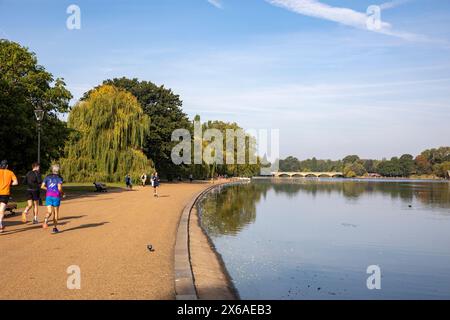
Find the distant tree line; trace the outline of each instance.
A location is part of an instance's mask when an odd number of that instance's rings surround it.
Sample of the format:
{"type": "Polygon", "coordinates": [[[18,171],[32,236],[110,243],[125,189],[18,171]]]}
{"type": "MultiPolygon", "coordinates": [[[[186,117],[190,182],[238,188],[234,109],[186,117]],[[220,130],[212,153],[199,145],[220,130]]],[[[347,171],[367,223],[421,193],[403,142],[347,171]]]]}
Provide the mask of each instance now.
{"type": "Polygon", "coordinates": [[[393,157],[389,160],[385,159],[380,160],[372,159],[361,159],[356,155],[349,155],[340,160],[322,160],[314,158],[303,160],[298,160],[297,158],[290,156],[285,159],[281,159],[279,162],[280,171],[293,172],[304,172],[308,171],[317,172],[343,172],[345,177],[352,177],[363,176],[369,174],[378,174],[385,177],[408,177],[416,175],[434,175],[442,178],[447,177],[450,166],[450,147],[441,147],[425,150],[415,157],[409,154],[404,154],[399,157],[393,157]]]}

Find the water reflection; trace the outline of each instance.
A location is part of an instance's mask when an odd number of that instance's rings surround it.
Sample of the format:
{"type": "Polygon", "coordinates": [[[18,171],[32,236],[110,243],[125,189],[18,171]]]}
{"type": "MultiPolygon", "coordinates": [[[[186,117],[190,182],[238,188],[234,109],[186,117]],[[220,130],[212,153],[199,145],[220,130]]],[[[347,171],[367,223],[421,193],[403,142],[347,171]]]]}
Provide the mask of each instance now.
{"type": "Polygon", "coordinates": [[[210,236],[217,236],[225,234],[235,234],[241,230],[244,226],[255,221],[256,217],[256,205],[268,190],[267,185],[257,184],[249,184],[247,185],[235,185],[223,188],[216,192],[211,193],[208,197],[204,199],[200,206],[202,211],[201,218],[202,224],[208,228],[208,232],[210,236]]]}
{"type": "Polygon", "coordinates": [[[290,198],[295,198],[302,192],[316,197],[320,194],[329,194],[341,195],[350,200],[357,200],[364,195],[379,194],[394,200],[399,199],[408,205],[416,200],[430,209],[449,209],[449,210],[438,210],[438,214],[450,215],[450,186],[449,182],[399,181],[363,180],[335,179],[288,179],[261,179],[249,184],[232,186],[223,188],[218,192],[214,192],[204,199],[201,205],[203,226],[207,228],[208,233],[212,236],[235,234],[247,225],[255,221],[256,217],[256,206],[261,199],[265,199],[268,192],[272,190],[277,194],[282,194],[290,198]]]}
{"type": "Polygon", "coordinates": [[[448,182],[402,181],[388,182],[384,181],[315,179],[276,179],[254,181],[249,184],[226,187],[206,197],[200,205],[201,223],[210,236],[221,256],[242,299],[426,299],[430,298],[450,299],[450,190],[448,182]],[[382,290],[367,290],[367,267],[374,264],[382,268],[382,290]]]}

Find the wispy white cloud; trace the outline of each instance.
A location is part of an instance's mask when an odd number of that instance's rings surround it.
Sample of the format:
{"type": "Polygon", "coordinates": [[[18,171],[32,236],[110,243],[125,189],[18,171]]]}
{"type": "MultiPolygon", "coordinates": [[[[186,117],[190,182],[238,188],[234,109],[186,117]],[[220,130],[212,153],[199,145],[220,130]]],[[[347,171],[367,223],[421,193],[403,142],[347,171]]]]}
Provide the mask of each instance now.
{"type": "Polygon", "coordinates": [[[219,0],[207,0],[209,3],[217,8],[222,9],[223,7],[222,2],[219,0]]]}
{"type": "MultiPolygon", "coordinates": [[[[410,41],[429,41],[426,37],[412,33],[394,30],[391,24],[384,21],[380,21],[379,28],[372,28],[369,30],[367,27],[368,16],[366,13],[357,11],[349,8],[336,7],[314,0],[265,0],[273,5],[281,7],[300,14],[336,22],[341,24],[357,28],[397,37],[410,41]]],[[[385,9],[394,7],[409,1],[407,0],[398,0],[385,3],[382,5],[385,9]]]]}
{"type": "Polygon", "coordinates": [[[409,2],[411,2],[411,0],[393,0],[395,1],[391,1],[383,3],[379,5],[382,10],[385,10],[397,7],[409,2]]]}

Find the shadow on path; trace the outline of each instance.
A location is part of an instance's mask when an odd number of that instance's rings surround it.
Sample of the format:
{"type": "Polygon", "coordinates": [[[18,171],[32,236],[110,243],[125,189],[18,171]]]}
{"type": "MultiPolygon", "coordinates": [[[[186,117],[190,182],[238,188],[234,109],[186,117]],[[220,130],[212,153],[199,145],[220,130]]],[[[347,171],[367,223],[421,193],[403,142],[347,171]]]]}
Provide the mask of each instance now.
{"type": "MultiPolygon", "coordinates": [[[[38,224],[36,225],[32,225],[29,227],[21,229],[18,229],[10,231],[7,228],[3,234],[4,235],[10,235],[23,232],[28,231],[39,229],[43,229],[42,224],[38,224]]],[[[70,222],[60,222],[59,221],[58,226],[66,224],[70,222]]],[[[52,223],[53,222],[49,221],[49,228],[52,228],[52,223]]],[[[6,228],[9,225],[5,225],[6,228]]],[[[22,223],[20,222],[19,222],[20,224],[22,223]]]]}
{"type": "Polygon", "coordinates": [[[77,230],[81,229],[92,228],[102,226],[110,222],[103,222],[99,223],[95,223],[85,224],[75,227],[59,231],[62,233],[77,230]]]}
{"type": "MultiPolygon", "coordinates": [[[[4,222],[3,222],[6,227],[8,227],[20,225],[26,226],[31,225],[32,222],[30,220],[26,223],[22,223],[21,221],[16,221],[4,220],[4,222]]],[[[77,216],[72,216],[62,217],[58,219],[60,221],[76,219],[82,218],[86,216],[87,215],[79,215],[77,216]]],[[[43,225],[42,224],[44,218],[44,215],[42,215],[39,225],[43,225]]],[[[24,230],[33,229],[31,228],[25,228],[24,230]]],[[[51,219],[50,217],[49,222],[52,222],[52,218],[51,219]]],[[[33,225],[31,226],[35,226],[37,225],[33,225]]]]}

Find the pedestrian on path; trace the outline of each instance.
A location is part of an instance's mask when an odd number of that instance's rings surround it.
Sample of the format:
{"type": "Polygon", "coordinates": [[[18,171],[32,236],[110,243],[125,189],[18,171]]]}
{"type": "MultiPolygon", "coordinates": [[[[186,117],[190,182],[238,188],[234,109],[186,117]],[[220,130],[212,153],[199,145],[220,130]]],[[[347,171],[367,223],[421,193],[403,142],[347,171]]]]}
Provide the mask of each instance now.
{"type": "Polygon", "coordinates": [[[132,180],[130,175],[128,173],[125,178],[126,188],[131,190],[132,188],[132,180]]]}
{"type": "Polygon", "coordinates": [[[10,186],[13,185],[13,186],[18,185],[18,181],[14,173],[10,170],[8,170],[8,164],[7,160],[0,161],[0,233],[4,232],[5,228],[3,225],[3,220],[5,212],[10,196],[10,186]]]}
{"type": "Polygon", "coordinates": [[[158,193],[157,188],[158,188],[160,184],[160,180],[157,172],[155,171],[151,177],[151,183],[154,190],[154,197],[158,197],[158,193]]]}
{"type": "Polygon", "coordinates": [[[147,180],[147,176],[146,173],[144,173],[141,175],[141,179],[142,185],[144,188],[147,180]]]}
{"type": "Polygon", "coordinates": [[[33,224],[38,224],[38,215],[40,196],[40,188],[43,181],[40,172],[40,164],[36,162],[32,164],[32,170],[27,173],[25,177],[25,183],[27,187],[26,193],[27,201],[27,205],[22,214],[22,222],[25,223],[27,222],[27,216],[28,212],[32,209],[34,214],[33,219],[33,224]]]}
{"type": "Polygon", "coordinates": [[[44,229],[48,228],[48,222],[49,218],[53,215],[53,228],[52,233],[55,234],[59,232],[58,227],[57,229],[58,224],[59,214],[60,208],[61,198],[65,196],[62,188],[63,180],[59,174],[60,166],[55,164],[51,166],[52,173],[47,176],[46,177],[43,182],[41,188],[46,190],[46,199],[47,213],[44,222],[43,227],[44,229]]]}

